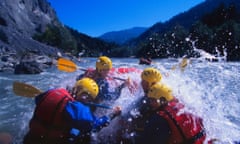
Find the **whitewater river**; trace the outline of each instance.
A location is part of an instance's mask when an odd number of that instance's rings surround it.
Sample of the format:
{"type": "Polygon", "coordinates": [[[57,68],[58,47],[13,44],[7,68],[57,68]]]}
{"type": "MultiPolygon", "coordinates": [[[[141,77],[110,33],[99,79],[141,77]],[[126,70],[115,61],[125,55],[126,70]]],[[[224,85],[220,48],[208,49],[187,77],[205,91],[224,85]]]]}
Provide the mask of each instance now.
{"type": "MultiPolygon", "coordinates": [[[[159,69],[163,76],[162,82],[172,87],[174,95],[187,106],[185,110],[197,114],[203,118],[208,137],[208,139],[213,138],[219,139],[216,143],[229,144],[234,143],[234,141],[240,141],[240,78],[240,62],[216,62],[212,63],[207,61],[192,60],[188,65],[183,72],[179,69],[171,70],[171,67],[175,65],[181,61],[181,59],[166,59],[162,60],[154,60],[151,66],[159,69]]],[[[72,85],[75,81],[76,76],[83,72],[81,71],[69,73],[58,71],[56,67],[53,67],[45,72],[35,75],[16,75],[4,73],[0,73],[0,133],[5,132],[10,133],[13,137],[14,144],[21,144],[22,139],[28,129],[28,123],[33,113],[34,107],[34,99],[15,95],[12,90],[12,85],[14,81],[20,81],[34,86],[42,90],[46,90],[50,88],[60,87],[64,87],[67,85],[72,85]]],[[[138,59],[113,59],[113,67],[135,67],[139,69],[143,69],[150,66],[138,65],[138,59]]],[[[130,101],[138,96],[129,94],[128,89],[124,89],[121,96],[114,105],[121,105],[123,109],[123,115],[127,110],[130,101]]],[[[95,65],[96,58],[83,58],[84,62],[80,62],[78,65],[84,68],[96,66],[95,65]]],[[[129,74],[121,77],[125,78],[129,77],[138,82],[140,81],[139,74],[129,74]]],[[[140,90],[135,95],[140,95],[144,93],[140,90]]]]}

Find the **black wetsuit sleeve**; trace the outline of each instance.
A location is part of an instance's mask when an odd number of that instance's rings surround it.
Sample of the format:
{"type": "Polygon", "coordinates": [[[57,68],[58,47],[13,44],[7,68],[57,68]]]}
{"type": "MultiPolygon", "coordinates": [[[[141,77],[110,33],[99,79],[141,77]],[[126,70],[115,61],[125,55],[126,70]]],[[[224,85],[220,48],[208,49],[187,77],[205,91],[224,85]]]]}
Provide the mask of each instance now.
{"type": "Polygon", "coordinates": [[[149,122],[145,124],[143,135],[141,137],[141,142],[139,143],[160,144],[165,144],[167,143],[170,136],[171,131],[168,123],[165,119],[157,114],[154,114],[149,120],[149,122]]]}

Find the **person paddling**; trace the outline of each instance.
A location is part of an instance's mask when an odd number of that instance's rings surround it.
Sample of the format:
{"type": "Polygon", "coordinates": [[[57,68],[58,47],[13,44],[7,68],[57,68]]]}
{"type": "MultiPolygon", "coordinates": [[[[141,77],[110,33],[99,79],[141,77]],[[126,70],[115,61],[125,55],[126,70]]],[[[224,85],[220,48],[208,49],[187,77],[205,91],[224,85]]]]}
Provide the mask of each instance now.
{"type": "Polygon", "coordinates": [[[35,98],[36,106],[33,116],[29,124],[29,131],[25,136],[23,142],[25,144],[63,144],[86,143],[90,143],[90,135],[93,130],[95,132],[108,125],[111,120],[112,119],[117,116],[120,115],[121,111],[120,107],[113,108],[113,112],[106,116],[106,115],[99,118],[95,117],[91,111],[87,104],[91,102],[95,99],[99,92],[99,88],[95,81],[89,78],[83,78],[77,81],[70,94],[67,90],[61,88],[57,89],[51,89],[39,95],[35,98]]]}
{"type": "Polygon", "coordinates": [[[111,74],[114,70],[112,67],[112,62],[110,58],[106,56],[100,56],[96,62],[96,69],[89,69],[83,74],[79,76],[78,76],[77,80],[82,78],[84,77],[88,77],[94,79],[100,87],[99,95],[97,96],[96,101],[99,102],[106,100],[115,100],[120,96],[121,92],[121,91],[124,87],[128,86],[131,91],[131,84],[130,79],[126,79],[123,83],[115,88],[113,88],[110,82],[110,79],[112,79],[111,74]]]}
{"type": "Polygon", "coordinates": [[[149,90],[150,87],[156,83],[161,81],[162,77],[162,75],[158,69],[152,67],[148,67],[143,70],[141,74],[141,85],[144,92],[144,96],[139,96],[131,105],[126,108],[127,109],[130,111],[125,115],[121,115],[121,116],[117,118],[120,119],[119,123],[120,124],[115,127],[118,127],[117,136],[114,138],[116,143],[121,143],[119,142],[128,143],[134,143],[134,141],[132,138],[132,134],[134,133],[135,129],[135,123],[137,123],[135,117],[136,117],[140,116],[137,114],[144,109],[145,111],[148,107],[146,104],[147,94],[149,90]]]}
{"type": "Polygon", "coordinates": [[[146,143],[157,144],[161,143],[168,144],[174,143],[175,140],[177,144],[187,142],[185,143],[194,143],[196,139],[196,143],[200,142],[199,144],[204,141],[206,136],[204,132],[204,128],[202,123],[202,119],[198,117],[186,112],[178,117],[176,113],[183,109],[184,105],[178,102],[178,101],[172,94],[172,90],[165,85],[161,84],[160,83],[162,77],[160,71],[154,68],[145,68],[141,75],[141,84],[144,91],[144,96],[139,99],[131,108],[127,117],[128,120],[131,119],[131,121],[125,121],[125,129],[127,128],[128,137],[122,137],[123,141],[130,143],[146,143]],[[185,127],[177,127],[184,125],[182,121],[190,122],[185,126],[189,126],[188,129],[185,127]],[[167,112],[164,116],[160,115],[165,112],[167,112]],[[184,120],[179,122],[179,119],[184,120]],[[177,111],[170,111],[175,110],[177,111]],[[195,120],[197,121],[190,121],[195,120]],[[171,125],[176,124],[178,125],[171,125]],[[191,129],[196,128],[193,130],[191,129]]]}
{"type": "Polygon", "coordinates": [[[184,143],[195,144],[203,144],[206,138],[206,134],[204,129],[203,120],[199,117],[183,110],[184,105],[181,103],[173,96],[172,91],[169,87],[161,83],[156,83],[150,87],[147,93],[147,104],[149,105],[150,109],[141,114],[140,121],[143,120],[141,123],[135,123],[136,133],[134,138],[135,138],[136,143],[141,144],[151,143],[152,144],[157,144],[161,143],[166,144],[173,144],[171,143],[180,144],[184,143]]]}

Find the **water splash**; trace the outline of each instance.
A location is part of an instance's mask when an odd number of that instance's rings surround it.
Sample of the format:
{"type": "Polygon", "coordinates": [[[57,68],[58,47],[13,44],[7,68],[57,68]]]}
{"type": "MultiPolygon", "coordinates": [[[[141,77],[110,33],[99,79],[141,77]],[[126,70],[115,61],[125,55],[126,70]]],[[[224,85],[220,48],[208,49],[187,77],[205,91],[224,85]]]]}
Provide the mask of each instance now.
{"type": "MultiPolygon", "coordinates": [[[[240,63],[227,63],[223,61],[212,63],[208,61],[200,61],[194,58],[188,65],[183,72],[178,69],[172,70],[171,67],[181,61],[181,59],[165,59],[163,60],[154,60],[152,66],[160,70],[163,75],[162,82],[170,86],[173,90],[174,94],[181,102],[185,104],[185,109],[202,117],[208,135],[208,139],[215,138],[219,139],[218,143],[232,143],[235,141],[239,141],[240,135],[240,93],[239,89],[240,85],[240,63]]],[[[32,115],[35,105],[33,99],[15,96],[11,89],[12,82],[16,80],[28,83],[40,89],[45,90],[55,87],[65,87],[69,84],[71,85],[75,83],[75,77],[83,72],[68,73],[60,72],[54,68],[39,75],[9,75],[2,74],[0,80],[1,84],[0,91],[2,95],[0,95],[0,101],[1,105],[0,110],[0,131],[5,131],[11,133],[14,137],[14,141],[16,144],[20,144],[23,137],[28,129],[28,123],[32,115]]],[[[125,87],[119,100],[112,103],[114,105],[123,105],[123,115],[128,111],[128,106],[132,104],[138,98],[143,95],[142,88],[138,89],[137,93],[133,95],[129,94],[129,90],[125,87]]],[[[135,67],[141,70],[149,66],[137,65],[139,59],[112,59],[115,68],[116,67],[122,66],[135,67]]],[[[81,66],[86,68],[94,65],[96,59],[88,59],[89,61],[85,63],[81,63],[81,66]]],[[[140,81],[140,75],[131,74],[129,75],[133,80],[140,81]]],[[[118,129],[112,122],[112,130],[118,129]]],[[[130,133],[130,137],[135,133],[130,133]]],[[[130,118],[127,122],[131,122],[130,118]]],[[[131,113],[134,115],[138,113],[131,113]]]]}
{"type": "Polygon", "coordinates": [[[219,143],[227,143],[235,141],[239,141],[240,134],[239,119],[240,108],[239,103],[239,95],[238,97],[239,89],[238,91],[239,84],[231,78],[239,79],[238,74],[240,70],[233,65],[227,65],[227,67],[225,62],[219,63],[210,63],[206,61],[202,62],[196,61],[186,68],[183,74],[180,70],[171,72],[171,74],[166,79],[162,80],[173,88],[174,93],[178,99],[183,102],[186,106],[187,111],[197,114],[203,118],[208,137],[208,139],[217,138],[219,143]]]}
{"type": "Polygon", "coordinates": [[[225,61],[227,60],[227,54],[226,50],[228,49],[224,49],[223,56],[220,55],[220,51],[216,48],[218,47],[215,47],[215,50],[217,54],[215,55],[213,55],[207,52],[202,49],[197,48],[195,44],[198,40],[196,40],[194,41],[187,37],[188,38],[185,38],[186,41],[191,43],[192,47],[194,51],[199,53],[200,54],[200,58],[198,58],[198,60],[205,61],[206,61],[206,60],[211,62],[216,61],[220,61],[218,62],[225,61]]]}

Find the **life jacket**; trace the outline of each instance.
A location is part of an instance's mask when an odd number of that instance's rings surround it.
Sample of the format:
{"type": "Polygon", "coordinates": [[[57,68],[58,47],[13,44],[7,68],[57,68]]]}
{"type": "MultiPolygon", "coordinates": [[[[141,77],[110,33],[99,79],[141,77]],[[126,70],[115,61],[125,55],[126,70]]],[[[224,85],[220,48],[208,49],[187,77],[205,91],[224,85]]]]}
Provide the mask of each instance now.
{"type": "MultiPolygon", "coordinates": [[[[88,77],[94,79],[97,83],[100,89],[100,91],[99,95],[105,95],[103,94],[102,93],[102,89],[108,90],[106,89],[112,89],[119,88],[125,79],[130,78],[128,77],[129,75],[127,74],[132,73],[139,74],[139,78],[140,76],[141,70],[138,69],[133,67],[128,67],[130,68],[125,67],[121,67],[119,68],[113,68],[109,71],[108,75],[104,78],[103,78],[98,75],[97,76],[96,70],[95,70],[91,68],[87,69],[88,70],[84,73],[83,77],[88,77]]],[[[131,89],[137,89],[139,86],[137,82],[133,80],[132,83],[130,90],[131,89]]],[[[109,93],[106,90],[104,93],[106,92],[109,93]]]]}
{"type": "Polygon", "coordinates": [[[64,89],[53,89],[55,90],[50,90],[44,94],[37,104],[34,113],[33,117],[30,122],[30,129],[29,134],[35,137],[40,137],[48,139],[55,139],[67,137],[69,134],[70,126],[67,121],[64,117],[64,109],[66,105],[69,101],[74,101],[73,97],[64,89]]]}
{"type": "Polygon", "coordinates": [[[169,144],[203,144],[206,137],[202,121],[202,119],[193,115],[189,113],[184,112],[180,112],[180,111],[184,106],[181,104],[176,101],[178,100],[174,100],[170,102],[169,103],[163,110],[158,111],[158,114],[163,117],[167,120],[170,126],[171,130],[172,131],[171,136],[169,139],[169,144]]]}
{"type": "MultiPolygon", "coordinates": [[[[113,68],[109,71],[108,75],[105,79],[110,83],[114,85],[115,85],[117,84],[113,82],[113,81],[117,80],[113,77],[120,78],[122,77],[118,75],[122,75],[130,73],[135,73],[140,74],[142,71],[136,68],[131,67],[129,68],[125,67],[121,67],[119,68],[113,68]]],[[[92,69],[94,68],[90,68],[84,73],[83,77],[88,77],[94,79],[96,81],[97,81],[99,77],[96,74],[96,70],[92,69]]]]}
{"type": "Polygon", "coordinates": [[[128,67],[121,67],[119,68],[112,68],[110,72],[111,73],[115,73],[122,74],[131,73],[136,72],[134,73],[139,73],[142,71],[140,70],[132,67],[126,68],[128,67]]]}
{"type": "Polygon", "coordinates": [[[95,71],[93,68],[89,68],[89,70],[88,68],[84,74],[84,77],[94,78],[95,74],[96,69],[95,71]]]}
{"type": "Polygon", "coordinates": [[[133,75],[138,74],[139,74],[140,77],[141,70],[133,67],[128,67],[130,68],[126,67],[121,67],[119,68],[112,68],[109,73],[107,79],[108,80],[117,80],[119,78],[124,79],[126,79],[130,76],[127,74],[136,73],[133,75]]]}

